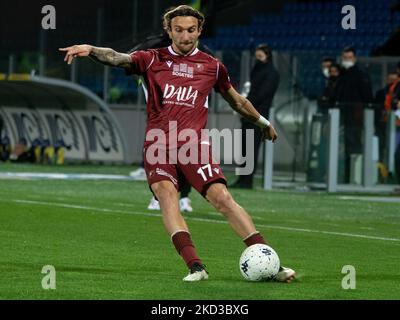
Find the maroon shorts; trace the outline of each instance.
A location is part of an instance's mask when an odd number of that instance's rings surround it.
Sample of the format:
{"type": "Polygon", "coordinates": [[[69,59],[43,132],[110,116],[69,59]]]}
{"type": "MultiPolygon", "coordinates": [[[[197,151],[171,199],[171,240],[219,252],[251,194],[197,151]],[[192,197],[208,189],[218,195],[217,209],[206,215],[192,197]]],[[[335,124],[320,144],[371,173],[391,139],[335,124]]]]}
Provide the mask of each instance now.
{"type": "Polygon", "coordinates": [[[220,182],[226,185],[227,181],[222,172],[220,165],[212,160],[211,145],[198,144],[197,147],[198,152],[191,156],[183,155],[182,149],[164,151],[159,149],[155,152],[153,152],[156,148],[149,150],[152,146],[144,147],[144,167],[146,172],[148,184],[151,190],[151,185],[157,182],[166,180],[172,182],[177,190],[180,191],[181,186],[188,182],[192,186],[201,194],[205,197],[206,190],[212,183],[220,182]]]}

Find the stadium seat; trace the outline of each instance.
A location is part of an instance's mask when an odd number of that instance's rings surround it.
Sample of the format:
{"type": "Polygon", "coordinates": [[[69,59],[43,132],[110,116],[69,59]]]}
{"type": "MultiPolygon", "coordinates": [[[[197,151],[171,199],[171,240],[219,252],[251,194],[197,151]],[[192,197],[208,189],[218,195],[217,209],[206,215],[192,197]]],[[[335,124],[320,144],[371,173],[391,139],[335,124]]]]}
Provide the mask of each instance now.
{"type": "Polygon", "coordinates": [[[377,46],[383,43],[392,31],[394,25],[400,25],[400,13],[390,14],[389,4],[391,0],[374,1],[366,2],[362,0],[353,0],[352,4],[357,7],[357,15],[356,30],[345,30],[339,27],[343,16],[341,12],[342,5],[348,4],[344,2],[323,1],[303,3],[285,3],[280,13],[274,14],[256,14],[252,16],[248,25],[218,27],[215,38],[209,38],[203,42],[214,49],[242,50],[246,49],[251,50],[259,43],[266,42],[276,50],[296,52],[313,52],[318,59],[311,61],[303,61],[305,68],[305,89],[309,94],[314,94],[319,90],[319,86],[315,83],[315,77],[320,77],[318,65],[321,58],[326,55],[336,56],[344,46],[352,45],[356,47],[359,56],[367,55],[377,46]]]}

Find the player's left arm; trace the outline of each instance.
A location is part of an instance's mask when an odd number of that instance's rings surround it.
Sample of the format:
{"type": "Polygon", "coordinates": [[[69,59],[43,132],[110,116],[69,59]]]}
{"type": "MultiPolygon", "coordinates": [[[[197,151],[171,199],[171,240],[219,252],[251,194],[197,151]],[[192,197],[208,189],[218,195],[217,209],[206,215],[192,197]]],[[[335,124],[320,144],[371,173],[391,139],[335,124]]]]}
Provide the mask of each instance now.
{"type": "Polygon", "coordinates": [[[269,121],[259,114],[259,113],[248,99],[242,96],[232,87],[223,93],[221,93],[223,97],[235,111],[239,113],[243,117],[261,128],[263,132],[263,138],[269,140],[275,141],[278,136],[275,129],[269,121]]]}

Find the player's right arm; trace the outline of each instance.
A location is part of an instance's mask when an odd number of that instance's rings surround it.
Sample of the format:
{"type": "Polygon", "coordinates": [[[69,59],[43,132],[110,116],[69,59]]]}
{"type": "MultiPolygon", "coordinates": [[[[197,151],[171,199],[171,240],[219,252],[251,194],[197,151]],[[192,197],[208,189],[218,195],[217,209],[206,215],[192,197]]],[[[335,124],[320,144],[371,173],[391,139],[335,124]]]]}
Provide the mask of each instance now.
{"type": "Polygon", "coordinates": [[[228,102],[231,107],[243,117],[249,121],[255,124],[261,128],[263,132],[263,138],[269,140],[275,141],[278,136],[272,124],[259,113],[248,99],[240,95],[231,85],[226,67],[221,63],[218,62],[217,75],[217,79],[215,89],[222,94],[223,98],[228,102]]]}
{"type": "Polygon", "coordinates": [[[129,54],[121,53],[114,50],[110,48],[97,47],[85,44],[80,45],[75,45],[68,47],[58,49],[66,53],[64,60],[70,65],[75,57],[89,57],[94,60],[106,65],[124,68],[129,68],[131,63],[131,58],[129,54]]]}
{"type": "Polygon", "coordinates": [[[261,128],[263,132],[263,138],[274,142],[278,137],[274,127],[263,117],[259,113],[248,99],[242,96],[232,87],[222,94],[223,98],[228,102],[231,107],[243,117],[261,128]]]}

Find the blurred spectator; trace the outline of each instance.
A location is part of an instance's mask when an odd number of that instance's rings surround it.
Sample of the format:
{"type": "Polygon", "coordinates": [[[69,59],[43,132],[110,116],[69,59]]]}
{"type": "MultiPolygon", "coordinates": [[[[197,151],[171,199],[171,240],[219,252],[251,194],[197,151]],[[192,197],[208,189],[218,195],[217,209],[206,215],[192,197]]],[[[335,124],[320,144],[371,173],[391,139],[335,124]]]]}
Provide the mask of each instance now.
{"type": "MultiPolygon", "coordinates": [[[[398,144],[397,147],[395,154],[395,168],[397,180],[397,184],[400,184],[400,144],[398,144]]],[[[400,188],[398,191],[400,192],[400,188]]]]}
{"type": "Polygon", "coordinates": [[[25,138],[20,138],[20,139],[12,151],[9,158],[11,161],[18,162],[32,162],[33,156],[28,147],[27,142],[25,138]]]}
{"type": "Polygon", "coordinates": [[[329,69],[335,62],[336,61],[332,58],[330,57],[326,57],[322,59],[321,64],[321,71],[325,78],[328,79],[330,75],[329,69]]]}
{"type": "MultiPolygon", "coordinates": [[[[280,77],[278,72],[275,68],[272,61],[272,52],[270,47],[265,44],[261,44],[256,48],[255,53],[256,63],[253,68],[250,75],[250,90],[247,98],[255,107],[261,115],[268,118],[269,114],[269,110],[272,104],[273,98],[278,88],[280,77]]],[[[248,175],[240,175],[237,181],[231,187],[244,188],[252,188],[253,182],[253,176],[256,170],[257,161],[260,147],[262,140],[262,131],[255,125],[242,118],[241,117],[242,129],[242,155],[246,150],[246,129],[254,129],[254,169],[252,173],[248,175]]]]}
{"type": "MultiPolygon", "coordinates": [[[[396,139],[396,143],[395,162],[395,168],[397,180],[397,183],[400,184],[400,128],[398,124],[397,126],[396,139]]],[[[397,122],[400,122],[400,101],[397,105],[397,106],[396,116],[397,122]]]]}
{"type": "Polygon", "coordinates": [[[377,120],[376,121],[377,134],[380,140],[380,158],[384,158],[386,143],[386,130],[388,118],[388,113],[391,111],[395,113],[396,119],[396,136],[395,143],[396,147],[395,156],[395,168],[397,183],[400,184],[400,62],[399,62],[396,70],[388,74],[386,86],[377,92],[376,97],[377,108],[376,115],[377,120]]]}
{"type": "Polygon", "coordinates": [[[45,139],[42,141],[41,158],[41,163],[46,164],[53,164],[54,162],[55,156],[55,152],[54,148],[50,143],[49,139],[45,139]]]}
{"type": "MultiPolygon", "coordinates": [[[[0,142],[0,161],[4,161],[2,162],[9,160],[9,159],[11,152],[11,147],[10,140],[9,138],[5,136],[6,137],[1,138],[0,142]]],[[[1,134],[0,136],[1,137],[1,134]]]]}
{"type": "Polygon", "coordinates": [[[377,91],[375,97],[375,122],[376,134],[379,139],[379,157],[382,163],[384,158],[385,154],[387,122],[388,120],[388,113],[397,107],[395,101],[400,94],[400,84],[399,82],[400,78],[396,70],[387,75],[386,83],[385,87],[377,91]]]}
{"type": "MultiPolygon", "coordinates": [[[[395,164],[395,168],[397,179],[397,183],[400,184],[400,88],[400,84],[397,85],[397,91],[396,89],[397,94],[394,98],[395,109],[396,119],[396,127],[397,125],[396,134],[396,143],[395,164]]],[[[400,79],[400,61],[397,66],[397,74],[400,79]]]]}
{"type": "Polygon", "coordinates": [[[357,65],[356,50],[351,47],[347,47],[342,50],[341,64],[343,68],[336,87],[335,99],[341,111],[341,123],[344,127],[345,145],[345,182],[350,182],[350,174],[351,154],[362,154],[362,143],[363,113],[368,104],[373,102],[373,94],[369,75],[360,69],[357,65]]]}
{"type": "Polygon", "coordinates": [[[66,146],[65,145],[64,140],[60,139],[62,140],[57,140],[54,146],[55,159],[54,160],[55,164],[59,165],[63,165],[65,160],[65,150],[66,146]]]}
{"type": "Polygon", "coordinates": [[[9,155],[6,150],[6,145],[7,144],[3,143],[3,130],[4,124],[3,119],[0,113],[0,161],[5,161],[8,159],[9,155]]]}
{"type": "Polygon", "coordinates": [[[338,64],[334,63],[328,68],[329,76],[322,96],[318,102],[318,112],[324,114],[328,114],[328,109],[334,107],[336,101],[336,97],[335,96],[337,88],[338,80],[340,73],[340,67],[338,64]]]}

